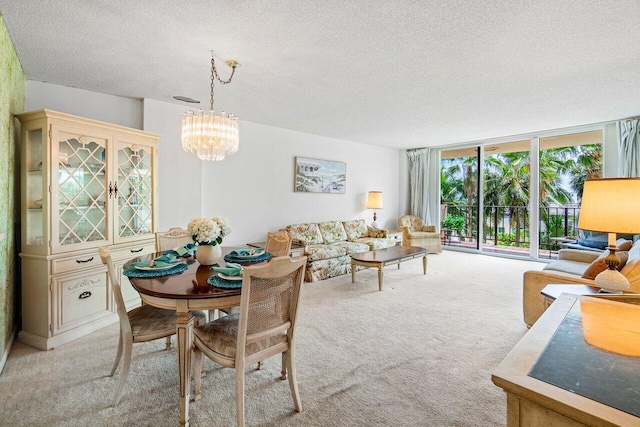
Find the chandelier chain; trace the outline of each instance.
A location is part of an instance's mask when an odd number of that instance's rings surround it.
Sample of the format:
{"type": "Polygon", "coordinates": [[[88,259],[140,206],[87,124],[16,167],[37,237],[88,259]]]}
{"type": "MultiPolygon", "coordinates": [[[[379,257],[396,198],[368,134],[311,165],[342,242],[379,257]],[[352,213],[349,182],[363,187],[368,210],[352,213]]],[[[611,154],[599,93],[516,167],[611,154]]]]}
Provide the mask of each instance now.
{"type": "Polygon", "coordinates": [[[230,83],[234,75],[236,68],[236,64],[232,65],[232,71],[230,76],[228,80],[222,80],[219,75],[215,63],[215,59],[212,53],[211,63],[211,67],[210,98],[210,108],[213,112],[214,100],[214,82],[216,78],[222,85],[230,83]]]}

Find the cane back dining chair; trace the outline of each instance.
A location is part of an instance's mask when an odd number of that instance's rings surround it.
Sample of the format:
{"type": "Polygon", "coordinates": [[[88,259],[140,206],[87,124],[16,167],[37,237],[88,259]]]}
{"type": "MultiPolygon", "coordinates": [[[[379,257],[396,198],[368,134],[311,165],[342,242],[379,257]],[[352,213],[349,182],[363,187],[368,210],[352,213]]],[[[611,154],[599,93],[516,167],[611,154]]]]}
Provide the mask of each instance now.
{"type": "MultiPolygon", "coordinates": [[[[306,256],[293,260],[287,256],[273,258],[269,263],[245,268],[243,276],[240,308],[239,313],[224,316],[203,326],[194,327],[194,372],[202,372],[202,353],[215,362],[225,367],[235,368],[237,425],[244,426],[244,383],[245,367],[280,353],[282,354],[282,380],[288,376],[289,384],[296,411],[300,412],[302,408],[297,384],[294,352],[296,319],[298,315],[298,303],[305,270],[306,256]]],[[[201,375],[194,375],[194,400],[200,399],[201,375]]]]}
{"type": "MultiPolygon", "coordinates": [[[[285,230],[281,230],[275,233],[267,232],[267,239],[265,245],[265,252],[269,252],[273,257],[282,256],[288,256],[290,252],[292,240],[289,234],[285,230]]],[[[231,307],[233,308],[220,309],[219,311],[225,314],[231,314],[238,311],[238,307],[231,307]]],[[[258,369],[262,366],[259,362],[258,369]]]]}
{"type": "Polygon", "coordinates": [[[267,234],[267,240],[265,246],[265,251],[270,253],[274,256],[285,256],[289,255],[291,249],[291,245],[292,241],[290,236],[285,230],[281,230],[275,233],[269,232],[267,234]]]}
{"type": "MultiPolygon", "coordinates": [[[[122,294],[121,287],[111,256],[109,246],[98,248],[101,259],[107,268],[115,301],[120,324],[118,348],[115,361],[109,376],[113,376],[122,359],[122,366],[120,378],[112,404],[113,407],[118,404],[129,373],[133,343],[144,342],[166,337],[166,350],[171,347],[171,336],[176,333],[176,315],[175,311],[157,308],[150,305],[143,305],[127,312],[122,294]]],[[[195,323],[205,324],[205,314],[200,311],[194,311],[195,323]]]]}
{"type": "Polygon", "coordinates": [[[188,231],[179,227],[174,227],[165,232],[156,232],[156,252],[164,251],[178,247],[184,245],[188,243],[193,243],[192,236],[189,235],[188,231]]]}

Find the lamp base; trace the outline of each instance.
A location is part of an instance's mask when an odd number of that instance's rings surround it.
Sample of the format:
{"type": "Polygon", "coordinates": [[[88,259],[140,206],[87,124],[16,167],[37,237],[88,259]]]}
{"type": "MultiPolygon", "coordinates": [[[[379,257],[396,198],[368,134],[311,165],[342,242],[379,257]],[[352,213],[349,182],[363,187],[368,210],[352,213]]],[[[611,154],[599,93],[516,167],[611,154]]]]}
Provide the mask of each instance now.
{"type": "Polygon", "coordinates": [[[609,293],[621,293],[630,288],[630,284],[626,277],[621,274],[620,272],[615,269],[608,269],[603,271],[596,276],[595,281],[596,285],[601,288],[602,291],[609,293]]]}

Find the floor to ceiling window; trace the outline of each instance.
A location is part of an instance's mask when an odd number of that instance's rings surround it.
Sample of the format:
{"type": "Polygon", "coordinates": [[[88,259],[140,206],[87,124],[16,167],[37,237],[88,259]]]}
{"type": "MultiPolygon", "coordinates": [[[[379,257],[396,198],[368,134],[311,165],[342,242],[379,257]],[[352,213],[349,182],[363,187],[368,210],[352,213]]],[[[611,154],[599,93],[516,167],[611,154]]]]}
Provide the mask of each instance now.
{"type": "Polygon", "coordinates": [[[539,171],[538,175],[539,201],[539,236],[538,257],[543,258],[548,257],[553,259],[562,245],[576,240],[578,236],[577,222],[582,190],[585,180],[602,177],[602,148],[603,136],[601,130],[541,138],[539,142],[539,171]]]}
{"type": "Polygon", "coordinates": [[[530,140],[524,140],[506,143],[494,144],[483,147],[484,154],[483,159],[483,196],[484,203],[483,210],[483,234],[482,251],[529,257],[530,239],[529,216],[530,194],[530,140]]]}
{"type": "Polygon", "coordinates": [[[556,258],[558,250],[566,243],[577,238],[577,216],[583,183],[586,179],[602,177],[603,137],[602,129],[583,132],[527,139],[452,150],[441,150],[441,238],[445,246],[466,248],[507,255],[548,259],[556,258]]]}
{"type": "Polygon", "coordinates": [[[441,157],[441,237],[444,245],[479,249],[478,235],[478,228],[479,207],[478,203],[479,167],[479,151],[477,147],[467,149],[443,151],[441,157]]]}

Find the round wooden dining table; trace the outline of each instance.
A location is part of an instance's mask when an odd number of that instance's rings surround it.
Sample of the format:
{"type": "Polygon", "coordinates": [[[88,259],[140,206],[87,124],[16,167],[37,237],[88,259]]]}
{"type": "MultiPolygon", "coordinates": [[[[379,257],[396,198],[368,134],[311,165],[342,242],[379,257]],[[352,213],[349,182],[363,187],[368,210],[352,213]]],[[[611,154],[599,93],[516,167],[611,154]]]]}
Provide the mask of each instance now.
{"type": "MultiPolygon", "coordinates": [[[[192,310],[211,310],[239,306],[240,302],[241,289],[225,289],[213,287],[207,284],[207,279],[213,274],[217,274],[208,266],[203,266],[196,260],[192,258],[184,258],[189,268],[178,274],[160,277],[133,278],[129,277],[130,284],[138,291],[143,302],[156,307],[177,311],[176,330],[178,357],[180,425],[189,426],[189,404],[191,385],[191,364],[193,321],[192,310]]],[[[163,254],[155,253],[133,259],[124,264],[124,269],[130,268],[133,262],[148,261],[163,254]]],[[[226,254],[235,248],[223,248],[222,253],[226,254]]]]}

